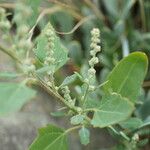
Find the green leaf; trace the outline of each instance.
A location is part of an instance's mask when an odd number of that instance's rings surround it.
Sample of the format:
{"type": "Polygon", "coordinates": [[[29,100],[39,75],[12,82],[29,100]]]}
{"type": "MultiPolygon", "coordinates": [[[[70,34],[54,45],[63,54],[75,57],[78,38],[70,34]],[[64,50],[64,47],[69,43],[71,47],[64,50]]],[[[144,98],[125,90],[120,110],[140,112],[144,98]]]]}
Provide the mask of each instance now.
{"type": "Polygon", "coordinates": [[[46,57],[46,46],[48,42],[46,38],[43,34],[42,32],[41,34],[37,39],[37,48],[34,50],[37,57],[41,62],[44,62],[44,58],[46,57]]]}
{"type": "Polygon", "coordinates": [[[143,105],[142,104],[138,110],[138,113],[139,117],[143,119],[144,121],[149,115],[150,117],[150,100],[148,100],[144,102],[143,105]]]}
{"type": "Polygon", "coordinates": [[[115,92],[121,94],[122,97],[125,97],[134,102],[136,101],[139,95],[140,88],[145,76],[148,66],[148,61],[147,56],[143,53],[139,52],[135,52],[133,53],[121,60],[118,64],[107,77],[106,82],[108,79],[108,81],[104,86],[105,91],[110,92],[115,92]]]}
{"type": "Polygon", "coordinates": [[[17,83],[7,83],[1,82],[0,85],[0,115],[3,115],[9,113],[18,111],[27,101],[34,97],[36,92],[33,90],[29,88],[23,84],[17,83]]]}
{"type": "MultiPolygon", "coordinates": [[[[56,27],[60,26],[59,27],[59,30],[63,32],[66,32],[71,31],[74,26],[74,20],[73,16],[68,13],[67,11],[62,9],[62,10],[51,14],[50,17],[51,23],[56,27]]],[[[73,34],[68,34],[70,35],[63,35],[64,41],[68,43],[70,43],[71,39],[72,41],[73,34]]]]}
{"type": "Polygon", "coordinates": [[[72,83],[76,80],[77,76],[78,75],[74,74],[70,76],[67,76],[60,86],[60,87],[68,85],[72,83]]]}
{"type": "Polygon", "coordinates": [[[135,0],[126,0],[125,2],[124,0],[121,16],[120,14],[120,19],[125,20],[127,18],[131,8],[135,2],[135,0]]]}
{"type": "Polygon", "coordinates": [[[106,8],[110,15],[114,18],[118,18],[118,14],[119,16],[118,12],[118,8],[117,1],[115,0],[103,0],[103,2],[106,8]]]}
{"type": "Polygon", "coordinates": [[[51,112],[51,116],[56,117],[62,117],[66,115],[66,113],[61,111],[56,111],[58,112],[51,112]]]}
{"type": "Polygon", "coordinates": [[[115,93],[111,93],[113,94],[106,95],[103,97],[99,106],[100,107],[93,109],[95,110],[93,118],[91,122],[91,124],[95,127],[104,127],[115,124],[119,123],[119,122],[124,120],[128,118],[131,114],[133,112],[134,108],[133,104],[126,98],[121,97],[121,95],[115,93]]]}
{"type": "MultiPolygon", "coordinates": [[[[55,71],[59,69],[61,67],[67,62],[68,58],[68,50],[61,44],[60,40],[55,33],[54,38],[54,47],[53,51],[54,51],[55,64],[50,67],[54,67],[54,69],[55,71]]],[[[43,63],[46,56],[47,47],[46,49],[46,47],[48,43],[48,41],[44,33],[45,30],[51,26],[51,25],[49,22],[44,29],[41,34],[38,38],[37,41],[37,48],[34,50],[36,55],[39,60],[43,63]]]]}
{"type": "Polygon", "coordinates": [[[121,127],[122,127],[126,129],[134,130],[141,126],[142,124],[142,120],[141,120],[138,118],[132,117],[134,118],[129,118],[129,119],[124,121],[120,123],[121,127]]]}
{"type": "Polygon", "coordinates": [[[51,125],[47,125],[46,127],[39,129],[39,134],[37,138],[35,140],[31,145],[29,149],[30,150],[68,150],[68,148],[66,134],[63,130],[55,126],[51,125]]]}
{"type": "Polygon", "coordinates": [[[35,23],[39,14],[39,9],[37,8],[39,8],[42,1],[43,0],[32,0],[34,1],[30,0],[26,0],[26,2],[28,6],[29,7],[30,7],[32,11],[31,15],[28,20],[28,24],[31,26],[33,26],[35,23]]]}
{"type": "Polygon", "coordinates": [[[75,115],[77,116],[73,116],[71,119],[71,123],[72,125],[76,125],[82,123],[84,119],[84,115],[75,115]]]}
{"type": "Polygon", "coordinates": [[[84,127],[82,127],[79,131],[79,133],[81,144],[86,145],[90,142],[90,133],[88,129],[84,127]]]}
{"type": "Polygon", "coordinates": [[[76,41],[71,41],[73,42],[69,43],[68,50],[69,48],[69,55],[71,59],[72,59],[75,64],[81,65],[83,60],[83,58],[82,60],[83,56],[80,43],[76,41]]]}
{"type": "Polygon", "coordinates": [[[144,121],[140,127],[141,128],[148,126],[150,126],[150,114],[149,117],[148,116],[146,120],[144,120],[144,121]]]}

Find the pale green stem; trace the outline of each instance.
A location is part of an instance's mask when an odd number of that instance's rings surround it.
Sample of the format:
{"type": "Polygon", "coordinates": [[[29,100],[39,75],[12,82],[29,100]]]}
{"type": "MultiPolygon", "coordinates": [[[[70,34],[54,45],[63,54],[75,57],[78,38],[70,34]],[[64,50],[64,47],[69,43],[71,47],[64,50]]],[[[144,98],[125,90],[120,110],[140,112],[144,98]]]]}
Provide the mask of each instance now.
{"type": "Polygon", "coordinates": [[[6,49],[6,48],[1,45],[0,46],[0,50],[4,52],[4,53],[8,55],[17,62],[21,64],[22,64],[21,60],[11,51],[6,49]]]}
{"type": "Polygon", "coordinates": [[[143,28],[144,32],[146,29],[146,22],[144,8],[144,4],[143,0],[139,0],[140,8],[141,12],[141,16],[143,28]]]}
{"type": "Polygon", "coordinates": [[[77,125],[79,126],[75,126],[66,130],[64,134],[67,134],[72,131],[82,127],[84,125],[77,125]]]}
{"type": "Polygon", "coordinates": [[[89,91],[89,84],[87,84],[87,87],[83,97],[83,107],[85,105],[87,96],[89,91]]]}

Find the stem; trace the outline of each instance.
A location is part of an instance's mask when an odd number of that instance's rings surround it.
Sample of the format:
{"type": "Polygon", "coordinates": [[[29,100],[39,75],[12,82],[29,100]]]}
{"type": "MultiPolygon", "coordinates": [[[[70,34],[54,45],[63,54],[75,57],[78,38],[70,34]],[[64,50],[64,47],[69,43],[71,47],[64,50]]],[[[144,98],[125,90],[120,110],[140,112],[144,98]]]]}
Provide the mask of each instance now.
{"type": "Polygon", "coordinates": [[[66,35],[74,33],[80,26],[90,20],[95,18],[95,16],[91,15],[87,17],[85,17],[78,22],[71,30],[71,31],[66,32],[54,31],[58,34],[66,35]]]}
{"type": "Polygon", "coordinates": [[[100,8],[99,10],[95,5],[96,4],[94,4],[89,0],[84,0],[85,4],[87,4],[90,8],[91,6],[91,8],[95,14],[98,18],[98,19],[103,20],[104,20],[104,17],[101,11],[100,12],[100,8]]]}
{"type": "Polygon", "coordinates": [[[94,108],[88,108],[83,111],[85,112],[89,112],[90,111],[91,112],[98,111],[98,109],[94,108]]]}
{"type": "MultiPolygon", "coordinates": [[[[66,102],[66,100],[56,91],[55,91],[47,86],[45,81],[44,81],[37,75],[33,72],[32,74],[35,79],[37,79],[37,83],[48,92],[48,93],[53,95],[54,96],[63,103],[63,104],[76,113],[78,113],[78,111],[76,107],[77,106],[72,106],[68,104],[70,103],[66,102]]],[[[15,53],[13,53],[9,50],[8,50],[4,47],[0,45],[0,50],[1,50],[8,55],[17,62],[21,64],[22,64],[22,63],[18,57],[13,54],[15,53]]],[[[86,119],[89,123],[90,119],[89,116],[88,118],[87,116],[86,119]]],[[[87,94],[85,92],[85,98],[87,94]]]]}
{"type": "Polygon", "coordinates": [[[106,81],[96,87],[95,90],[96,90],[102,87],[106,84],[107,84],[109,80],[106,81]]]}
{"type": "Polygon", "coordinates": [[[126,134],[121,131],[119,132],[114,128],[112,126],[108,126],[108,128],[109,128],[116,134],[123,137],[125,140],[130,141],[130,139],[126,134]]]}
{"type": "Polygon", "coordinates": [[[144,8],[143,1],[141,0],[139,0],[140,7],[141,13],[141,17],[143,29],[145,32],[146,28],[146,22],[144,8]]]}
{"type": "Polygon", "coordinates": [[[77,113],[78,113],[78,112],[75,106],[70,106],[66,101],[58,92],[54,91],[46,85],[46,82],[41,79],[37,74],[36,76],[33,72],[33,76],[38,79],[39,82],[41,87],[45,89],[49,94],[51,94],[63,103],[66,105],[64,106],[66,106],[73,111],[77,113]]]}
{"type": "Polygon", "coordinates": [[[84,125],[77,125],[79,126],[75,126],[66,130],[64,134],[67,134],[72,131],[82,127],[84,125]]]}
{"type": "Polygon", "coordinates": [[[129,45],[127,37],[124,35],[121,36],[122,49],[123,57],[124,57],[128,56],[129,52],[129,45]]]}
{"type": "Polygon", "coordinates": [[[83,106],[84,106],[86,102],[86,98],[89,90],[89,84],[87,84],[87,87],[83,97],[83,106]]]}
{"type": "Polygon", "coordinates": [[[13,51],[8,50],[4,47],[1,45],[0,46],[0,50],[2,51],[13,59],[17,62],[21,64],[22,64],[21,60],[17,57],[15,56],[17,55],[13,55],[15,54],[11,52],[13,51]]]}
{"type": "Polygon", "coordinates": [[[150,81],[146,81],[143,83],[143,87],[150,87],[150,81]]]}

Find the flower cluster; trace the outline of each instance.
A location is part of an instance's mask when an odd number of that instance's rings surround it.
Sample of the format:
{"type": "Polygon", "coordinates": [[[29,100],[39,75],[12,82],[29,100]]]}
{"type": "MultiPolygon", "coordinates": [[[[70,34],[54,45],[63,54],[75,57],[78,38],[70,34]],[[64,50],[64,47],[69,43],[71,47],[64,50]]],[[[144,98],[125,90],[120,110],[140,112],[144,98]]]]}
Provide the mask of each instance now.
{"type": "Polygon", "coordinates": [[[91,42],[91,46],[90,44],[91,50],[90,52],[91,58],[89,61],[89,65],[90,67],[88,71],[88,81],[89,81],[95,77],[96,70],[94,69],[94,65],[98,63],[99,61],[97,56],[96,55],[97,53],[101,51],[101,47],[98,45],[100,42],[100,38],[99,40],[100,36],[100,32],[99,29],[95,28],[91,31],[91,37],[92,35],[91,42]]]}
{"type": "Polygon", "coordinates": [[[19,26],[23,24],[26,24],[29,17],[31,16],[32,12],[31,8],[27,6],[25,2],[23,1],[18,1],[15,6],[15,13],[14,20],[18,27],[19,24],[19,26]]]}
{"type": "Polygon", "coordinates": [[[24,54],[32,48],[32,43],[30,39],[29,38],[29,25],[28,27],[27,22],[32,12],[30,7],[26,6],[24,3],[20,2],[19,1],[16,5],[15,10],[15,14],[13,20],[16,23],[17,27],[16,36],[17,34],[16,38],[17,37],[14,46],[13,44],[13,49],[16,50],[19,55],[24,56],[24,54]]]}
{"type": "Polygon", "coordinates": [[[54,56],[53,58],[54,54],[54,44],[55,36],[54,38],[55,34],[54,30],[50,24],[48,24],[48,26],[44,33],[46,37],[48,42],[47,43],[47,50],[46,57],[44,63],[46,65],[50,65],[54,64],[55,60],[54,56]]]}
{"type": "Polygon", "coordinates": [[[100,33],[99,29],[95,28],[91,31],[91,37],[92,35],[91,42],[91,46],[90,44],[91,49],[90,54],[92,58],[89,60],[90,69],[89,70],[89,75],[91,75],[95,74],[96,70],[95,72],[94,65],[97,64],[99,62],[98,58],[96,56],[97,53],[100,52],[101,48],[98,44],[100,43],[100,38],[99,40],[100,34],[100,33]]]}
{"type": "Polygon", "coordinates": [[[24,63],[23,68],[24,66],[23,70],[26,75],[31,76],[32,76],[32,74],[35,70],[36,68],[34,64],[32,64],[32,60],[30,59],[26,59],[25,61],[24,59],[24,63]]]}
{"type": "Polygon", "coordinates": [[[2,29],[4,31],[9,31],[9,30],[11,27],[10,22],[9,22],[6,17],[7,13],[6,15],[5,9],[1,8],[0,9],[0,29],[2,29]]]}
{"type": "Polygon", "coordinates": [[[62,88],[62,92],[64,95],[64,99],[70,104],[68,105],[74,106],[75,104],[75,100],[72,99],[70,95],[70,91],[68,87],[69,86],[65,86],[63,87],[62,88]]]}

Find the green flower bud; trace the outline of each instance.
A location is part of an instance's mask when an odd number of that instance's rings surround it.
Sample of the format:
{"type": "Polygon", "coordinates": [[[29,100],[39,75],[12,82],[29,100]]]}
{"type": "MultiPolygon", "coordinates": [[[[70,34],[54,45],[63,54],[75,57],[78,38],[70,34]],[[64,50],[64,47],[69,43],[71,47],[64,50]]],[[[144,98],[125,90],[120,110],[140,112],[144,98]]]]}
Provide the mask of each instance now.
{"type": "Polygon", "coordinates": [[[95,76],[96,71],[95,70],[94,68],[90,68],[88,71],[88,75],[91,76],[95,76]]]}
{"type": "Polygon", "coordinates": [[[95,56],[96,55],[96,51],[92,50],[91,49],[90,54],[91,56],[95,56]]]}
{"type": "Polygon", "coordinates": [[[99,29],[98,28],[94,28],[91,32],[91,35],[97,37],[99,37],[100,33],[99,29]]]}
{"type": "Polygon", "coordinates": [[[98,58],[96,57],[95,57],[91,58],[91,60],[89,61],[89,65],[92,66],[93,66],[99,62],[98,58]]]}
{"type": "Polygon", "coordinates": [[[22,25],[18,27],[18,34],[22,36],[26,34],[27,33],[29,29],[28,26],[24,25],[22,25]]]}
{"type": "Polygon", "coordinates": [[[95,90],[95,86],[90,85],[89,87],[89,91],[94,91],[95,90]]]}
{"type": "Polygon", "coordinates": [[[77,108],[78,113],[81,113],[82,112],[82,108],[78,107],[77,108]]]}

